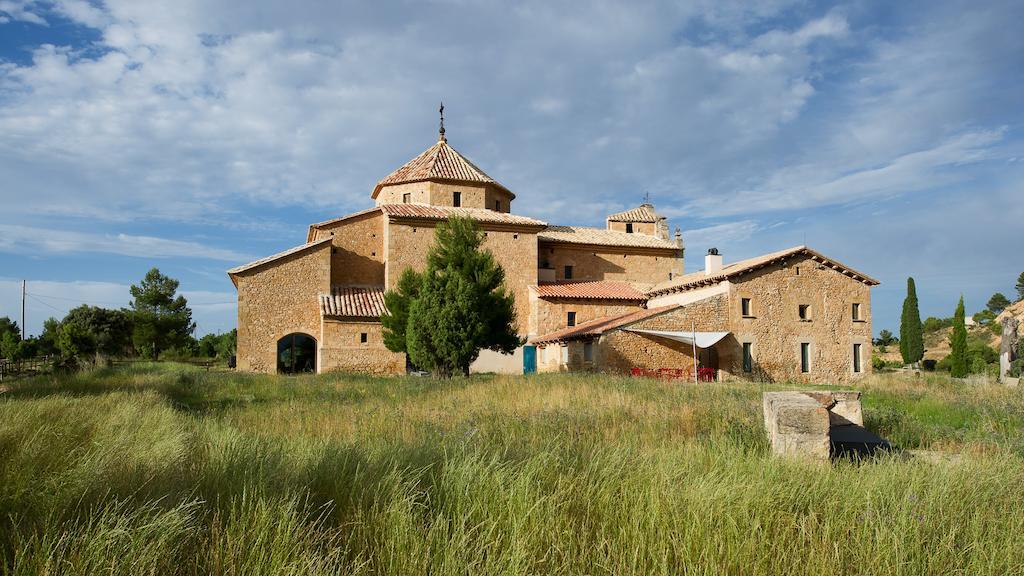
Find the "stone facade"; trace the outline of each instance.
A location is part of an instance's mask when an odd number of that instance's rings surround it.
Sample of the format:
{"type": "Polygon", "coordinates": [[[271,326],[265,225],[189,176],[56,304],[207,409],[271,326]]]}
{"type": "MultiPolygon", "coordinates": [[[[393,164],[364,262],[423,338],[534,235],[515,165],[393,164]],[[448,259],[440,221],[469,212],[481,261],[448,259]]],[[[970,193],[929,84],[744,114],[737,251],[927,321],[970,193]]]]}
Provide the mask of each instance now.
{"type": "MultiPolygon", "coordinates": [[[[504,269],[506,286],[514,296],[518,331],[526,339],[565,330],[570,310],[577,325],[624,317],[634,323],[576,338],[548,342],[539,348],[537,370],[591,370],[623,373],[635,367],[693,369],[693,346],[667,338],[630,332],[627,328],[672,331],[729,332],[728,336],[710,348],[697,350],[699,365],[718,368],[720,376],[815,381],[843,379],[870,371],[871,319],[869,286],[874,282],[805,248],[768,255],[736,274],[736,265],[722,267],[722,276],[706,280],[701,273],[684,275],[682,236],[669,240],[667,222],[649,203],[608,217],[605,228],[557,226],[510,213],[515,195],[452,149],[442,133],[437,143],[378,183],[371,195],[377,207],[310,226],[306,244],[228,271],[238,290],[238,368],[263,373],[277,370],[278,341],[290,334],[301,333],[316,339],[317,371],[336,370],[398,375],[406,370],[405,355],[389,352],[382,343],[383,292],[394,287],[404,269],[423,270],[437,224],[451,216],[473,218],[486,236],[484,246],[504,269]],[[750,374],[743,371],[743,343],[751,344],[756,367],[750,374]],[[800,372],[801,344],[809,345],[810,372],[800,372]],[[853,372],[852,349],[856,343],[861,349],[860,373],[853,372]],[[739,308],[744,297],[752,301],[753,313],[742,316],[739,308]],[[851,318],[851,304],[859,303],[859,318],[851,318]],[[807,305],[807,318],[798,318],[799,305],[807,305]]],[[[482,353],[474,371],[520,372],[527,356],[522,348],[513,355],[482,353]]]]}
{"type": "Polygon", "coordinates": [[[319,295],[330,291],[331,267],[331,244],[326,242],[283,257],[263,265],[238,273],[234,277],[238,293],[238,320],[237,365],[239,370],[259,372],[275,372],[277,368],[277,341],[288,334],[302,333],[319,339],[322,318],[316,305],[319,295]]]}
{"type": "Polygon", "coordinates": [[[612,247],[581,244],[577,245],[541,242],[538,248],[538,268],[554,270],[554,281],[626,281],[634,283],[651,285],[668,280],[683,273],[683,263],[678,250],[629,247],[612,247]],[[565,278],[565,266],[572,266],[572,279],[565,278]]]}

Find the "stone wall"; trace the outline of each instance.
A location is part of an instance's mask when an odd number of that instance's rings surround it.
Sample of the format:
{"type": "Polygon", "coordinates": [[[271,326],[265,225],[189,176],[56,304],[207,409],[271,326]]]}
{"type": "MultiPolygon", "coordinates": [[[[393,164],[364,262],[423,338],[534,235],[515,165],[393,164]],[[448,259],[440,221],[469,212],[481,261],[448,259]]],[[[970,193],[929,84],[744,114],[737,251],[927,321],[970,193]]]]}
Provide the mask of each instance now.
{"type": "Polygon", "coordinates": [[[358,320],[324,319],[322,345],[320,352],[321,360],[321,371],[334,371],[353,372],[382,375],[405,373],[405,354],[391,352],[384,345],[382,335],[382,326],[380,322],[358,320]],[[361,342],[361,334],[366,334],[367,342],[361,342]]]}
{"type": "MultiPolygon", "coordinates": [[[[506,287],[514,293],[519,333],[526,336],[529,329],[530,299],[529,286],[537,285],[537,238],[535,232],[519,230],[513,227],[484,223],[478,223],[487,234],[482,248],[492,251],[497,262],[504,268],[506,287]]],[[[386,230],[387,251],[386,272],[386,286],[389,290],[396,285],[403,270],[410,267],[418,271],[425,268],[427,253],[432,245],[437,221],[411,222],[391,219],[386,230]]]]}
{"type": "Polygon", "coordinates": [[[237,275],[238,305],[238,331],[237,358],[239,370],[272,373],[277,370],[277,341],[282,337],[295,332],[307,334],[320,341],[320,318],[318,300],[319,294],[329,292],[331,268],[330,264],[331,244],[326,243],[279,259],[237,275]]]}
{"type": "MultiPolygon", "coordinates": [[[[644,234],[657,237],[657,228],[655,223],[640,222],[636,222],[631,224],[633,225],[633,233],[644,234]]],[[[615,221],[611,221],[607,223],[607,228],[612,231],[625,232],[627,231],[627,223],[615,221]]]]}
{"type": "MultiPolygon", "coordinates": [[[[871,314],[869,286],[804,256],[797,256],[782,263],[773,265],[733,280],[730,292],[729,317],[730,330],[738,343],[751,342],[754,370],[752,377],[771,381],[789,380],[812,383],[826,383],[860,377],[871,372],[871,314]],[[801,344],[805,342],[810,344],[810,373],[802,374],[800,362],[801,344]],[[853,373],[853,346],[856,342],[861,344],[861,374],[853,373]],[[741,315],[741,298],[751,298],[752,313],[749,319],[741,315]],[[802,321],[799,317],[800,304],[810,304],[810,320],[802,321]],[[860,320],[853,320],[852,303],[860,303],[860,320]]],[[[741,356],[736,356],[729,371],[741,374],[741,356]]]]}
{"type": "Polygon", "coordinates": [[[576,312],[576,325],[600,318],[619,315],[642,309],[642,303],[607,300],[577,299],[560,299],[540,298],[531,293],[531,313],[529,329],[530,336],[540,336],[567,327],[567,316],[569,311],[576,312]]]}
{"type": "Polygon", "coordinates": [[[612,247],[542,242],[538,248],[538,267],[554,267],[557,281],[565,281],[564,268],[567,264],[573,266],[573,281],[587,281],[614,280],[653,285],[668,280],[670,273],[675,277],[683,273],[683,262],[676,249],[654,249],[627,247],[612,247]]]}
{"type": "MultiPolygon", "coordinates": [[[[693,363],[693,346],[678,341],[619,330],[601,336],[598,349],[598,369],[603,372],[627,373],[634,367],[655,369],[666,368],[687,370],[692,375],[693,363]]],[[[628,326],[635,329],[669,331],[688,331],[692,328],[699,332],[727,331],[728,317],[728,297],[723,295],[713,297],[649,318],[628,326]]],[[[698,350],[698,364],[714,367],[716,360],[711,354],[717,355],[718,367],[729,365],[735,352],[733,343],[726,339],[715,345],[714,352],[698,350]]]]}
{"type": "Polygon", "coordinates": [[[450,207],[454,206],[454,192],[461,192],[461,207],[495,209],[495,200],[501,201],[501,212],[511,212],[512,194],[493,185],[446,182],[425,182],[419,182],[387,186],[381,189],[376,199],[376,204],[402,204],[406,193],[410,195],[410,203],[450,207]]]}
{"type": "Polygon", "coordinates": [[[322,228],[317,233],[317,239],[330,235],[334,249],[331,259],[331,285],[383,285],[385,280],[384,249],[384,216],[379,210],[371,213],[344,220],[322,228]]]}

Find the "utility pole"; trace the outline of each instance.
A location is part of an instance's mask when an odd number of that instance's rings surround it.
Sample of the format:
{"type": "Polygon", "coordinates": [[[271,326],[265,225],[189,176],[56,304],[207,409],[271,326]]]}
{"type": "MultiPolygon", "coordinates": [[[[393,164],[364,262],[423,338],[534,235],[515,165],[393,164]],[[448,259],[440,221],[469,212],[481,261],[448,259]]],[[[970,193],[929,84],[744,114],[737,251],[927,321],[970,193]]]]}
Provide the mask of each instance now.
{"type": "Polygon", "coordinates": [[[22,290],[22,297],[21,320],[21,339],[25,341],[25,311],[26,289],[26,283],[27,281],[23,279],[22,290]]]}

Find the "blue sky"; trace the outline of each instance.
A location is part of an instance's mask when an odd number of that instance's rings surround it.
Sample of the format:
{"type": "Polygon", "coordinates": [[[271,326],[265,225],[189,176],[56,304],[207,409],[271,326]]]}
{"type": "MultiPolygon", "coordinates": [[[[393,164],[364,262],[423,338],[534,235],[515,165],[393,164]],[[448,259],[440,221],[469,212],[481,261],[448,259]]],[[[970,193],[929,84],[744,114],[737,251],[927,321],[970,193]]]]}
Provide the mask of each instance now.
{"type": "Polygon", "coordinates": [[[873,292],[874,329],[896,329],[907,275],[916,277],[923,315],[950,315],[961,292],[973,312],[998,290],[1010,295],[1024,264],[1024,34],[1021,2],[742,2],[702,0],[688,3],[432,2],[396,3],[118,0],[109,2],[0,0],[0,316],[20,317],[20,280],[29,279],[28,330],[37,333],[43,321],[83,302],[112,307],[128,304],[128,287],[153,266],[179,279],[203,334],[235,327],[235,294],[225,269],[304,242],[307,224],[368,207],[374,183],[435,141],[437,102],[445,100],[449,142],[518,195],[514,211],[556,223],[601,226],[604,215],[638,204],[645,193],[685,236],[688,271],[702,268],[705,249],[716,245],[728,261],[804,243],[883,281],[873,292]]]}

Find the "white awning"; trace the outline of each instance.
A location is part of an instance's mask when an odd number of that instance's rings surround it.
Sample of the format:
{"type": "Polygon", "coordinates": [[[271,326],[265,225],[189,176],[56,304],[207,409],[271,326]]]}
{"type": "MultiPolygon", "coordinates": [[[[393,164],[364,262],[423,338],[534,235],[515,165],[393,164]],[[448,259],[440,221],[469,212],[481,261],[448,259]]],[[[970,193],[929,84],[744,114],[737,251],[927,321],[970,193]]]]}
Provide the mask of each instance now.
{"type": "Polygon", "coordinates": [[[695,344],[697,348],[710,348],[730,333],[728,332],[702,332],[682,331],[659,331],[653,330],[631,329],[627,328],[625,331],[641,334],[665,338],[685,343],[691,345],[695,344]]]}

